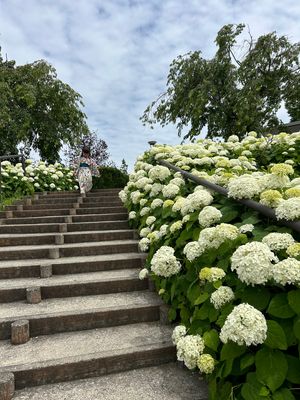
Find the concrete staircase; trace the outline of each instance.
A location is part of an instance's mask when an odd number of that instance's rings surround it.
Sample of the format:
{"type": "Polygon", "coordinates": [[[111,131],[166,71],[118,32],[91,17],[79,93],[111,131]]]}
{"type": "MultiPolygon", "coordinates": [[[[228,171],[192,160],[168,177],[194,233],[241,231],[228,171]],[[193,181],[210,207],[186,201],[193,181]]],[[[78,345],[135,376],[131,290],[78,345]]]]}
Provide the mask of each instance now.
{"type": "Polygon", "coordinates": [[[158,295],[149,290],[147,280],[138,280],[138,273],[146,257],[138,251],[136,232],[128,228],[127,214],[118,197],[118,189],[92,191],[82,198],[77,192],[53,192],[36,195],[6,209],[0,216],[0,322],[0,400],[9,400],[12,396],[12,389],[8,389],[13,375],[16,391],[13,399],[133,399],[137,398],[162,399],[206,399],[205,385],[175,365],[175,351],[170,338],[172,328],[165,323],[164,308],[158,295]],[[154,375],[169,374],[175,382],[181,382],[180,388],[173,387],[159,392],[158,388],[149,389],[149,374],[154,375]],[[133,378],[137,386],[145,385],[146,397],[134,397],[139,391],[132,390],[127,397],[119,394],[130,384],[133,378]],[[103,395],[103,390],[113,381],[115,394],[103,395]],[[81,379],[95,377],[90,381],[81,379]],[[12,344],[16,339],[20,345],[12,344]],[[46,385],[39,388],[31,386],[46,385]],[[106,375],[113,372],[120,374],[106,375]],[[191,397],[185,397],[189,392],[191,397]]]}

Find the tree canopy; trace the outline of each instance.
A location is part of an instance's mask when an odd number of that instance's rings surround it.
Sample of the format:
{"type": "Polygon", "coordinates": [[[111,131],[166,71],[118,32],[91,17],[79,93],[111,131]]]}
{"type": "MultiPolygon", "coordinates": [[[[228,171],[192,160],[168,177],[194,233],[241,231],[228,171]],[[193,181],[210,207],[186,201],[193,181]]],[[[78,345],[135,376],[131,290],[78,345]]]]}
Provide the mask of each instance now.
{"type": "Polygon", "coordinates": [[[248,131],[268,132],[278,128],[283,124],[276,114],[283,103],[292,121],[300,119],[300,86],[299,65],[300,43],[293,44],[284,36],[278,37],[275,32],[264,35],[254,40],[249,31],[249,40],[244,40],[242,44],[238,44],[237,40],[245,28],[244,24],[233,25],[229,24],[221,28],[215,40],[217,48],[215,56],[211,59],[204,59],[200,51],[189,52],[188,54],[179,56],[171,63],[167,83],[166,92],[162,94],[146,108],[141,119],[144,124],[148,124],[152,127],[156,122],[164,126],[169,123],[175,123],[180,137],[184,128],[188,130],[184,137],[191,139],[199,135],[206,125],[208,130],[208,137],[222,137],[226,139],[233,134],[241,137],[248,131]],[[236,53],[241,53],[240,57],[236,53]]]}
{"type": "Polygon", "coordinates": [[[12,153],[16,153],[18,144],[24,143],[26,148],[32,148],[38,151],[42,159],[52,162],[59,160],[59,151],[64,143],[74,144],[81,136],[89,132],[86,121],[86,116],[81,109],[83,106],[82,97],[67,84],[58,79],[55,68],[45,61],[41,60],[28,64],[17,66],[15,61],[4,61],[0,54],[0,155],[12,153]]]}

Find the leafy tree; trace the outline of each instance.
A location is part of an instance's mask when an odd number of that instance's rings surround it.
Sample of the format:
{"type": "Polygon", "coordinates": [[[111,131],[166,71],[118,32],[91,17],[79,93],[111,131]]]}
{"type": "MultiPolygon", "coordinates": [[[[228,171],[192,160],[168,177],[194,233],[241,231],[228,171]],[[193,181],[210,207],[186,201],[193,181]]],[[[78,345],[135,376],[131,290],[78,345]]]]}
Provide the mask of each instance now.
{"type": "Polygon", "coordinates": [[[250,40],[245,40],[242,46],[237,46],[237,39],[244,29],[244,24],[234,25],[230,24],[224,26],[218,33],[215,41],[217,48],[215,56],[211,59],[203,58],[200,51],[191,52],[183,56],[179,56],[171,63],[167,83],[167,90],[147,107],[141,119],[143,123],[153,125],[158,122],[163,126],[169,123],[176,124],[180,137],[184,128],[189,128],[184,138],[191,139],[200,134],[205,125],[208,129],[208,137],[219,137],[228,138],[232,133],[242,137],[246,132],[254,130],[261,132],[269,131],[282,125],[276,114],[283,101],[292,120],[300,119],[300,88],[299,65],[300,43],[291,44],[285,36],[279,37],[274,32],[261,36],[254,42],[250,34],[250,40]],[[236,52],[245,52],[239,58],[236,52]]]}
{"type": "Polygon", "coordinates": [[[122,159],[121,165],[120,167],[120,171],[124,172],[123,173],[128,175],[128,166],[125,160],[126,159],[122,159]]]}
{"type": "Polygon", "coordinates": [[[109,160],[110,155],[108,152],[108,146],[106,142],[102,139],[97,137],[97,134],[93,131],[82,137],[80,143],[75,143],[73,146],[69,145],[66,151],[65,150],[65,155],[69,163],[69,164],[73,164],[77,158],[81,155],[82,147],[86,146],[90,149],[91,157],[95,160],[98,165],[110,165],[111,163],[109,160]]]}
{"type": "Polygon", "coordinates": [[[20,142],[24,142],[26,149],[31,148],[38,150],[42,159],[52,162],[59,159],[59,151],[64,143],[74,144],[82,135],[88,133],[85,114],[81,111],[82,103],[81,96],[68,85],[59,80],[54,67],[42,60],[16,67],[15,61],[4,61],[0,55],[0,154],[15,153],[20,142]]]}

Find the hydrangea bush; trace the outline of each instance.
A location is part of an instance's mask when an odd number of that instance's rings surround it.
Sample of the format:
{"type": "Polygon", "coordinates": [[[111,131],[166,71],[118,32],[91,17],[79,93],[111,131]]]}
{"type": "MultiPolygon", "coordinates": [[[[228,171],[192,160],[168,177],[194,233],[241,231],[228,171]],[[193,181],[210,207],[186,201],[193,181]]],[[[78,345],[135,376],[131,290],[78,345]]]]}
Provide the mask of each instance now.
{"type": "Polygon", "coordinates": [[[140,274],[141,279],[149,276],[154,282],[158,292],[166,303],[170,305],[169,319],[178,325],[173,332],[173,341],[177,348],[177,357],[190,369],[197,369],[208,377],[210,400],[235,399],[253,400],[260,399],[290,400],[299,398],[300,384],[300,235],[279,224],[280,219],[291,220],[300,220],[300,188],[299,167],[300,133],[278,135],[259,139],[253,131],[240,142],[237,137],[230,137],[228,141],[220,143],[204,139],[197,143],[174,146],[156,145],[139,157],[135,165],[135,172],[130,175],[128,184],[119,195],[129,212],[129,224],[141,232],[140,250],[148,253],[145,267],[140,274]],[[158,164],[159,160],[165,160],[199,177],[224,187],[230,192],[228,198],[182,178],[181,174],[158,164]],[[252,199],[274,209],[279,221],[270,220],[239,203],[238,199],[252,199]]]}
{"type": "Polygon", "coordinates": [[[17,193],[21,195],[28,195],[35,192],[46,191],[78,190],[78,188],[74,176],[73,171],[65,167],[58,163],[52,164],[47,164],[41,161],[34,164],[29,158],[26,162],[25,175],[21,163],[13,164],[7,160],[1,162],[1,191],[4,195],[4,197],[9,197],[17,193]]]}

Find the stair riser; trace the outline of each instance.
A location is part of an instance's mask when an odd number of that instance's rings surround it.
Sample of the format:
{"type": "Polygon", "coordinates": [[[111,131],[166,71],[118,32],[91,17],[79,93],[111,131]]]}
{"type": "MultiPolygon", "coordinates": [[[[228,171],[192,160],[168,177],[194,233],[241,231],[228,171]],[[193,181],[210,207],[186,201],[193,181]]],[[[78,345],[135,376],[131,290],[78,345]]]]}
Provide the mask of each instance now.
{"type": "MultiPolygon", "coordinates": [[[[42,233],[50,233],[52,232],[59,233],[59,224],[45,224],[41,226],[33,225],[29,225],[27,226],[18,226],[0,225],[0,234],[19,234],[42,233]]],[[[83,223],[76,225],[72,224],[68,224],[67,231],[70,232],[106,230],[110,230],[129,229],[128,221],[119,221],[115,222],[111,220],[110,222],[90,223],[83,223]]]]}
{"type": "Polygon", "coordinates": [[[31,368],[26,370],[21,370],[21,367],[12,367],[8,369],[13,372],[15,376],[16,389],[20,389],[25,387],[41,385],[51,383],[81,379],[104,375],[111,373],[115,373],[143,367],[153,366],[171,362],[176,360],[176,354],[175,349],[172,345],[149,350],[142,350],[131,353],[105,357],[100,355],[88,360],[82,359],[75,360],[71,358],[60,364],[54,365],[49,364],[48,366],[35,365],[31,368]]]}
{"type": "MultiPolygon", "coordinates": [[[[123,212],[110,214],[86,215],[72,216],[73,222],[94,222],[101,221],[124,220],[128,220],[128,215],[123,208],[123,212]]],[[[60,223],[65,223],[65,216],[55,216],[53,217],[49,217],[27,218],[11,218],[3,220],[4,225],[27,224],[60,223]]]]}
{"type": "Polygon", "coordinates": [[[35,210],[17,211],[13,211],[13,217],[21,218],[24,217],[31,218],[29,217],[49,216],[53,216],[70,215],[70,209],[56,209],[54,210],[35,210]]]}
{"type": "MultiPolygon", "coordinates": [[[[83,296],[103,294],[144,290],[148,288],[148,283],[146,280],[132,279],[121,280],[102,282],[90,282],[86,283],[70,284],[46,287],[41,287],[41,293],[42,299],[53,298],[61,298],[79,296],[83,296]]],[[[18,288],[14,289],[10,289],[0,290],[0,303],[6,303],[18,301],[22,301],[26,299],[26,289],[22,288],[18,288]]]]}
{"type": "MultiPolygon", "coordinates": [[[[93,329],[136,323],[157,321],[159,318],[159,306],[145,306],[139,308],[135,307],[132,309],[124,309],[105,311],[90,311],[68,315],[52,316],[54,315],[47,315],[35,317],[28,317],[30,324],[30,333],[31,337],[42,335],[47,335],[65,332],[93,329]]],[[[6,340],[11,338],[11,325],[16,319],[8,320],[8,319],[0,323],[0,340],[6,340]]]]}
{"type": "Polygon", "coordinates": [[[125,211],[125,208],[123,207],[114,206],[112,207],[106,207],[88,208],[80,208],[76,210],[76,214],[78,215],[93,214],[97,214],[116,213],[121,213],[125,211]]]}
{"type": "Polygon", "coordinates": [[[24,211],[48,210],[67,209],[73,208],[73,204],[77,202],[77,199],[74,199],[74,201],[62,203],[59,201],[58,201],[54,204],[34,204],[30,206],[23,206],[24,211]]]}
{"type": "Polygon", "coordinates": [[[73,222],[77,223],[77,222],[81,223],[82,222],[92,222],[103,221],[122,220],[128,220],[128,215],[126,211],[125,213],[123,208],[123,211],[114,213],[106,214],[101,215],[101,214],[91,216],[87,215],[81,215],[73,216],[72,218],[73,222]]]}
{"type": "Polygon", "coordinates": [[[38,233],[42,233],[53,232],[58,233],[59,231],[59,224],[46,224],[42,226],[33,225],[23,226],[18,226],[0,225],[0,234],[23,234],[38,233]]]}
{"type": "MultiPolygon", "coordinates": [[[[141,258],[134,258],[132,259],[100,261],[80,263],[62,264],[54,265],[53,263],[52,270],[53,275],[63,275],[72,274],[93,272],[113,270],[136,268],[141,268],[145,261],[141,258]]],[[[40,265],[34,265],[32,266],[27,266],[0,268],[0,279],[9,279],[29,277],[40,277],[40,265]]]]}
{"type": "MultiPolygon", "coordinates": [[[[107,254],[120,253],[129,253],[138,251],[137,244],[120,244],[122,245],[92,246],[85,248],[80,247],[64,248],[60,248],[60,257],[71,257],[93,255],[107,254]]],[[[2,251],[0,253],[0,259],[3,260],[34,259],[38,259],[42,258],[49,259],[49,249],[35,249],[33,250],[26,250],[2,251]]]]}
{"type": "Polygon", "coordinates": [[[88,202],[81,203],[79,208],[89,208],[108,207],[123,207],[123,203],[119,200],[110,200],[112,201],[102,202],[95,201],[86,203],[88,202]]]}
{"type": "MultiPolygon", "coordinates": [[[[134,239],[134,231],[128,231],[126,232],[108,232],[98,233],[80,234],[69,234],[64,236],[64,242],[67,243],[97,242],[102,241],[119,240],[134,239]]],[[[0,247],[12,246],[31,245],[36,245],[55,244],[55,235],[35,236],[29,236],[25,236],[16,238],[0,238],[0,247]]]]}

